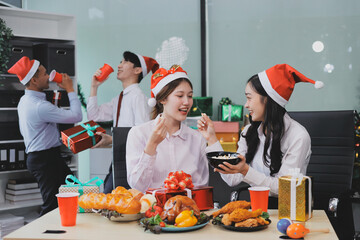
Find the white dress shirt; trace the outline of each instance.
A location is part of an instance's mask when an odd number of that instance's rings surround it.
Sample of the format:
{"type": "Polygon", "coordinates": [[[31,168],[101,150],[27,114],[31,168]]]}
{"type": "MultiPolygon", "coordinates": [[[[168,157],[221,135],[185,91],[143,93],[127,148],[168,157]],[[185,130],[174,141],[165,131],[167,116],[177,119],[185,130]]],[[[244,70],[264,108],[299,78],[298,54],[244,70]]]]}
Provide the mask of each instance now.
{"type": "Polygon", "coordinates": [[[58,107],[47,101],[45,93],[31,90],[25,90],[25,95],[22,96],[17,107],[18,111],[20,131],[23,137],[26,148],[26,153],[44,150],[59,146],[61,145],[59,132],[56,123],[76,123],[82,120],[81,104],[75,92],[68,93],[68,96],[70,104],[70,109],[66,110],[58,107]]]}
{"type": "Polygon", "coordinates": [[[209,176],[208,164],[206,156],[206,141],[200,133],[182,123],[179,130],[170,136],[168,133],[166,137],[157,147],[155,155],[151,156],[145,153],[144,149],[158,121],[160,114],[156,119],[132,128],[128,135],[126,150],[126,156],[127,178],[129,185],[134,188],[144,192],[149,188],[156,188],[164,186],[164,181],[170,172],[181,170],[191,175],[194,186],[204,186],[208,184],[209,176]]]}
{"type": "Polygon", "coordinates": [[[99,106],[97,102],[97,96],[93,96],[89,98],[87,106],[87,116],[89,120],[98,121],[109,121],[113,120],[113,126],[124,127],[130,127],[135,126],[150,120],[150,108],[147,102],[147,98],[142,91],[139,86],[139,84],[132,84],[123,90],[123,97],[120,110],[119,120],[117,126],[116,124],[118,101],[119,101],[120,93],[109,102],[103,104],[99,106]]]}
{"type": "MultiPolygon", "coordinates": [[[[294,120],[286,113],[284,117],[285,132],[281,140],[281,150],[283,154],[282,164],[278,173],[274,174],[274,177],[270,176],[270,169],[263,164],[263,154],[266,135],[265,137],[262,130],[263,126],[261,123],[258,129],[259,141],[258,150],[255,155],[253,161],[250,163],[249,170],[245,176],[239,173],[237,174],[221,174],[221,176],[226,183],[230,186],[235,186],[243,181],[252,186],[265,186],[270,188],[270,194],[274,196],[278,196],[278,178],[287,174],[289,169],[294,168],[299,168],[301,173],[305,175],[311,154],[311,140],[307,131],[304,127],[294,120]]],[[[241,136],[238,144],[239,146],[237,152],[244,156],[247,151],[246,139],[241,136]]],[[[247,125],[242,132],[246,133],[250,125],[247,125]]],[[[268,151],[269,155],[271,147],[269,147],[268,151]]],[[[221,146],[218,142],[217,147],[221,146]]],[[[271,163],[271,158],[269,164],[271,163]]]]}

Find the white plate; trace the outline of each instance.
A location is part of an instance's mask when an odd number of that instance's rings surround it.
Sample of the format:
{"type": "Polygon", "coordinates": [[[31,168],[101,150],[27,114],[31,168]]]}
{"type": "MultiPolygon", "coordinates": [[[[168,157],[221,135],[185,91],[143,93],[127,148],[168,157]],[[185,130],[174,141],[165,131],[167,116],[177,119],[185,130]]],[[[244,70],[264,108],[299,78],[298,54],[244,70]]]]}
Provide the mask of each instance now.
{"type": "Polygon", "coordinates": [[[115,211],[111,211],[104,209],[99,209],[101,210],[96,209],[92,209],[92,211],[99,214],[112,221],[121,222],[131,221],[135,221],[143,217],[144,217],[144,215],[143,213],[131,214],[122,214],[118,213],[115,211]]]}
{"type": "Polygon", "coordinates": [[[115,217],[116,216],[111,216],[110,215],[109,220],[117,222],[124,222],[131,221],[135,221],[143,217],[143,214],[139,213],[135,214],[119,214],[119,215],[115,217]]]}

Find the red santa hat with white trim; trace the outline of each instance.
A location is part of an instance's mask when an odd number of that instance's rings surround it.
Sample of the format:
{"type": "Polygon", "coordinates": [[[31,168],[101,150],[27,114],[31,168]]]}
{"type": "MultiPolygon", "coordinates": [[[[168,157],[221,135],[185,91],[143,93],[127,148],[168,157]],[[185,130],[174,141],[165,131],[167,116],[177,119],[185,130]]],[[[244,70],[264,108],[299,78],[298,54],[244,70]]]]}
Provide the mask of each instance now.
{"type": "Polygon", "coordinates": [[[28,57],[24,56],[13,65],[8,71],[9,73],[17,75],[20,81],[23,85],[26,85],[31,79],[34,76],[40,65],[40,62],[37,60],[30,60],[28,57]]]}
{"type": "Polygon", "coordinates": [[[163,68],[158,69],[152,76],[151,79],[151,97],[148,101],[148,105],[153,108],[156,104],[156,96],[162,89],[164,87],[171,82],[180,78],[184,78],[189,79],[188,75],[187,77],[187,72],[182,69],[179,65],[174,65],[168,70],[167,70],[163,68]]]}
{"type": "Polygon", "coordinates": [[[294,88],[295,84],[299,82],[306,82],[314,84],[315,88],[318,89],[323,87],[324,83],[320,81],[315,81],[308,78],[294,68],[287,64],[278,64],[262,72],[258,73],[259,78],[262,85],[268,95],[276,102],[283,107],[287,104],[292,93],[294,88]]]}
{"type": "Polygon", "coordinates": [[[136,54],[140,62],[140,66],[141,64],[143,79],[151,70],[153,73],[159,69],[159,65],[155,59],[148,57],[137,54],[136,54]]]}

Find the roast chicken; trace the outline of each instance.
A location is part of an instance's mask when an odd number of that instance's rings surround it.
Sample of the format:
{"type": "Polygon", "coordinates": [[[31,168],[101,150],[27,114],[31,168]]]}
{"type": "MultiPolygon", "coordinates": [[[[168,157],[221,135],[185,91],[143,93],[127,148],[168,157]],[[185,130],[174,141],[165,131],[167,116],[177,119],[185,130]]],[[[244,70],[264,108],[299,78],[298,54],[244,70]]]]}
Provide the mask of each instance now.
{"type": "Polygon", "coordinates": [[[249,209],[251,206],[250,202],[239,200],[241,201],[236,201],[230,202],[223,207],[217,211],[213,213],[212,214],[213,218],[214,218],[221,214],[229,214],[233,212],[234,210],[239,208],[244,209],[249,209]]]}
{"type": "Polygon", "coordinates": [[[193,210],[194,215],[197,217],[201,216],[200,215],[200,211],[196,204],[194,200],[186,196],[177,195],[167,200],[163,208],[163,212],[161,214],[161,219],[163,220],[167,219],[169,223],[174,223],[176,218],[182,211],[187,210],[193,210]]]}

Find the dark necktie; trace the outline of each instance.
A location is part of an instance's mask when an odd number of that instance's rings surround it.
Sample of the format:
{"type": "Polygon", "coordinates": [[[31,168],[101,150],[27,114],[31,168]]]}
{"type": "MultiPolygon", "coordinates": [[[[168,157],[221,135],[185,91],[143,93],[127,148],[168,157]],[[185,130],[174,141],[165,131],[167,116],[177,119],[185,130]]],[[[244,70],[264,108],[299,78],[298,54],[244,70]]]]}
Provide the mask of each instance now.
{"type": "Polygon", "coordinates": [[[118,124],[120,112],[121,105],[123,97],[123,91],[122,91],[119,97],[119,99],[117,109],[117,116],[115,126],[118,127],[118,124]]]}

